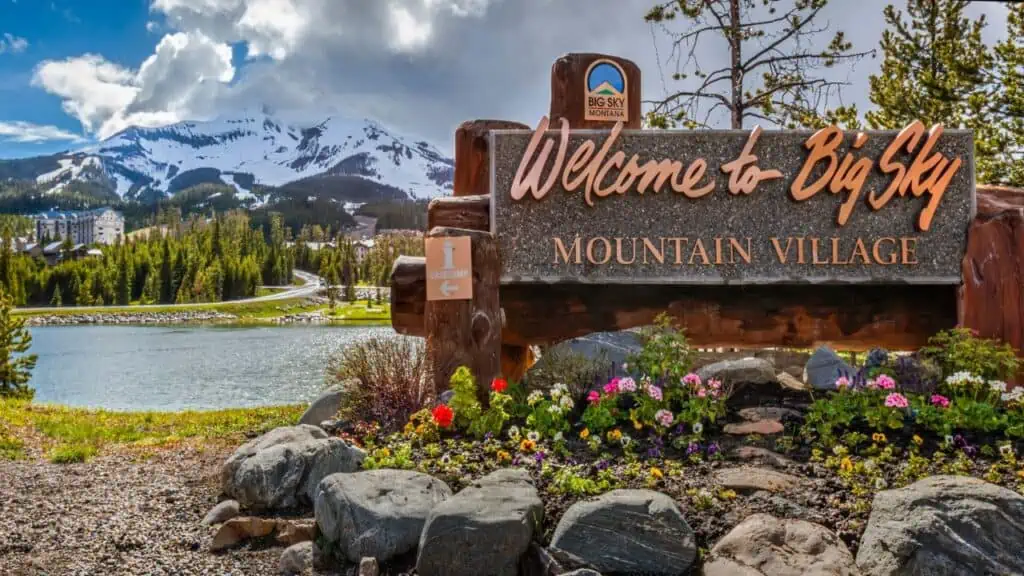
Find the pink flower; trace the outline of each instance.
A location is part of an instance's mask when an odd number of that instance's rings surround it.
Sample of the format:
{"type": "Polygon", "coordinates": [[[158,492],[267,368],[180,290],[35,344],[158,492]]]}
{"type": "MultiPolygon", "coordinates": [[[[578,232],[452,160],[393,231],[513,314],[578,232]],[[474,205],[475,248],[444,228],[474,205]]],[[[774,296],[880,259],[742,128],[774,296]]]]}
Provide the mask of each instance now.
{"type": "Polygon", "coordinates": [[[654,385],[649,385],[647,388],[647,392],[650,397],[655,400],[660,401],[663,399],[662,389],[654,385]]]}
{"type": "Polygon", "coordinates": [[[933,394],[930,399],[931,404],[943,408],[948,408],[950,404],[949,399],[943,396],[938,394],[933,394]]]}
{"type": "Polygon", "coordinates": [[[590,391],[587,397],[587,401],[592,404],[597,404],[600,400],[600,394],[596,391],[590,391]]]}
{"type": "Polygon", "coordinates": [[[693,386],[699,386],[701,383],[701,378],[695,373],[691,372],[682,378],[682,383],[686,385],[693,386]]]}
{"type": "Polygon", "coordinates": [[[835,385],[837,389],[841,389],[850,386],[850,380],[845,376],[841,376],[835,381],[835,385]]]}
{"type": "Polygon", "coordinates": [[[612,395],[617,394],[620,390],[619,383],[620,385],[620,378],[614,378],[605,385],[603,389],[606,394],[612,395]]]}
{"type": "Polygon", "coordinates": [[[702,398],[706,397],[707,393],[705,388],[703,387],[702,387],[697,390],[697,396],[701,398],[702,398]]]}
{"type": "Polygon", "coordinates": [[[715,390],[719,390],[721,387],[721,383],[719,380],[711,378],[707,383],[707,385],[710,389],[715,390]]]}
{"type": "Polygon", "coordinates": [[[894,379],[887,375],[881,374],[875,381],[878,388],[885,390],[890,390],[895,389],[896,383],[894,379]]]}
{"type": "Polygon", "coordinates": [[[902,408],[907,408],[909,404],[906,398],[902,394],[896,393],[891,393],[886,397],[885,402],[885,407],[902,408]]]}
{"type": "Polygon", "coordinates": [[[619,380],[618,387],[619,391],[630,392],[635,392],[637,388],[635,381],[631,378],[627,377],[619,380]]]}
{"type": "Polygon", "coordinates": [[[664,427],[669,427],[672,423],[674,419],[673,413],[668,410],[662,409],[656,412],[655,416],[655,420],[664,427]]]}

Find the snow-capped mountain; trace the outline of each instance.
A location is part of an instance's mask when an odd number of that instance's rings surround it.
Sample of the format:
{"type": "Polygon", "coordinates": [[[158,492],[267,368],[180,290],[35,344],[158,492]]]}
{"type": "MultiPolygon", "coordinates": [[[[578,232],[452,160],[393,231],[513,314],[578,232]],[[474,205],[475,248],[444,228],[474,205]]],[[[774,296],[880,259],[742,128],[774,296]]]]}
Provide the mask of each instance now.
{"type": "Polygon", "coordinates": [[[249,111],[204,122],[184,122],[160,128],[131,128],[95,145],[46,158],[6,161],[6,171],[0,165],[0,180],[5,172],[33,178],[40,189],[56,193],[72,182],[91,183],[127,199],[162,197],[201,183],[222,183],[236,187],[238,198],[252,198],[254,189],[302,183],[312,184],[301,189],[340,191],[339,199],[344,200],[344,190],[335,190],[346,185],[387,190],[389,198],[402,193],[415,200],[445,195],[451,191],[454,162],[428,143],[406,139],[372,120],[329,117],[317,122],[287,123],[263,111],[249,111]],[[25,162],[19,169],[10,165],[25,162]]]}

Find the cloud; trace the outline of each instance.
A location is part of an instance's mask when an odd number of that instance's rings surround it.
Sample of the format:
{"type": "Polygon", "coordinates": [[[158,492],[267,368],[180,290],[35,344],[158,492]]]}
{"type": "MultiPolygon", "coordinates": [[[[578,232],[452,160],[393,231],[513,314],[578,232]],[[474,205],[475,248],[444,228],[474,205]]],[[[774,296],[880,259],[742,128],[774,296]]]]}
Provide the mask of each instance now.
{"type": "Polygon", "coordinates": [[[0,140],[5,140],[22,143],[35,143],[49,141],[65,141],[80,142],[84,140],[81,136],[50,125],[39,125],[21,121],[7,122],[0,121],[0,140]]]}
{"type": "MultiPolygon", "coordinates": [[[[320,116],[333,113],[374,117],[396,129],[448,147],[458,122],[478,118],[500,118],[534,124],[549,108],[551,63],[565,52],[601,52],[629,58],[641,66],[644,99],[656,99],[686,86],[671,79],[670,44],[667,35],[642,20],[653,0],[150,0],[151,21],[168,31],[138,70],[126,68],[92,54],[43,63],[36,71],[35,84],[64,99],[64,108],[82,123],[84,129],[103,138],[132,124],[151,126],[187,119],[200,119],[245,107],[267,105],[274,109],[320,116]],[[245,61],[232,61],[230,47],[243,46],[245,61]]],[[[865,11],[861,2],[831,2],[819,23],[844,32],[857,49],[876,48],[884,25],[881,7],[865,11]]],[[[845,101],[867,106],[867,76],[877,71],[878,61],[864,60],[854,69],[843,67],[831,73],[854,84],[844,94],[845,101]]],[[[722,43],[702,42],[698,55],[708,70],[728,62],[722,43]]],[[[984,7],[990,17],[989,31],[999,35],[1005,27],[1005,7],[984,7]]]]}
{"type": "Polygon", "coordinates": [[[64,110],[80,121],[85,129],[100,138],[106,138],[130,126],[159,126],[211,113],[219,92],[233,79],[235,70],[231,62],[231,47],[218,43],[198,32],[165,34],[154,51],[137,70],[131,70],[105,60],[102,56],[91,54],[55,61],[44,61],[35,70],[32,83],[62,98],[64,110]]]}
{"type": "Polygon", "coordinates": [[[9,53],[15,54],[23,52],[28,48],[29,44],[25,38],[15,36],[9,33],[3,33],[0,37],[0,54],[9,53]]]}

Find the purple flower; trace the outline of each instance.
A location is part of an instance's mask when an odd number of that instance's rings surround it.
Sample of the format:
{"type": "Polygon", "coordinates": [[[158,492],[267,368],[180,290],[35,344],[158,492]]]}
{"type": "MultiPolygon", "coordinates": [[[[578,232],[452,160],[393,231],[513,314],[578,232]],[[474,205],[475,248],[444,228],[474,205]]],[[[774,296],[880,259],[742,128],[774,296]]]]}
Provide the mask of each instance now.
{"type": "Polygon", "coordinates": [[[694,442],[690,442],[688,446],[686,451],[687,457],[694,454],[700,452],[701,448],[700,444],[694,442]]]}
{"type": "Polygon", "coordinates": [[[966,446],[963,448],[963,452],[970,458],[974,458],[977,452],[977,448],[974,446],[966,446]]]}
{"type": "Polygon", "coordinates": [[[486,432],[484,438],[485,440],[489,440],[493,438],[493,433],[491,432],[486,432]]]}
{"type": "Polygon", "coordinates": [[[707,450],[707,454],[709,457],[714,455],[720,451],[720,446],[715,442],[713,442],[708,445],[707,450]]]}
{"type": "Polygon", "coordinates": [[[602,471],[606,469],[610,466],[610,463],[606,460],[601,460],[596,463],[595,466],[597,470],[602,471]]]}
{"type": "Polygon", "coordinates": [[[955,447],[962,449],[967,447],[968,445],[967,441],[960,435],[958,434],[954,436],[953,443],[955,447]]]}
{"type": "Polygon", "coordinates": [[[538,451],[534,456],[534,458],[537,464],[541,464],[544,460],[546,455],[543,451],[538,451]]]}
{"type": "Polygon", "coordinates": [[[646,454],[648,458],[657,458],[661,456],[661,450],[657,446],[653,446],[647,450],[646,454]]]}

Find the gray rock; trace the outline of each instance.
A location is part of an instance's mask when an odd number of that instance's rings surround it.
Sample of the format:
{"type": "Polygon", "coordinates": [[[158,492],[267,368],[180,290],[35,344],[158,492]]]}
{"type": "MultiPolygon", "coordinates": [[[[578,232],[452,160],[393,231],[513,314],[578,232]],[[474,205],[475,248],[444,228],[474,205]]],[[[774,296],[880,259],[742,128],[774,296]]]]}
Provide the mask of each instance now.
{"type": "Polygon", "coordinates": [[[237,516],[240,512],[240,507],[238,502],[234,500],[226,500],[221,502],[208,512],[202,521],[202,525],[208,525],[219,524],[237,516]]]}
{"type": "Polygon", "coordinates": [[[449,389],[442,392],[438,397],[438,404],[443,404],[447,405],[450,401],[454,395],[454,390],[449,389]]]}
{"type": "Polygon", "coordinates": [[[583,568],[564,573],[560,576],[602,576],[601,573],[587,568],[583,568]]]}
{"type": "Polygon", "coordinates": [[[742,492],[753,492],[762,490],[770,492],[784,492],[799,487],[803,482],[801,478],[788,474],[768,469],[748,466],[720,469],[715,472],[713,477],[717,485],[742,492]]]}
{"type": "Polygon", "coordinates": [[[379,568],[378,559],[371,557],[365,557],[367,558],[362,558],[359,564],[358,576],[379,576],[379,568]]]}
{"type": "Polygon", "coordinates": [[[803,378],[813,389],[822,390],[832,390],[836,389],[835,382],[839,377],[844,376],[852,379],[858,371],[840,358],[833,350],[826,346],[820,346],[812,355],[805,366],[803,378]]]}
{"type": "Polygon", "coordinates": [[[340,551],[349,561],[359,563],[363,557],[373,557],[383,563],[415,549],[430,511],[438,504],[453,495],[451,489],[443,482],[428,475],[412,471],[380,469],[346,474],[332,474],[321,482],[315,504],[315,514],[320,532],[327,541],[337,543],[340,551]]]}
{"type": "Polygon", "coordinates": [[[292,575],[302,574],[312,564],[313,550],[313,543],[307,541],[289,547],[284,550],[279,561],[279,569],[282,574],[292,575]]]}
{"type": "Polygon", "coordinates": [[[1024,538],[1024,497],[1010,490],[971,477],[949,476],[932,476],[900,489],[883,491],[876,494],[868,521],[857,555],[857,564],[866,576],[926,575],[931,576],[956,576],[968,574],[1024,574],[1024,552],[1020,551],[1024,538]]]}
{"type": "Polygon", "coordinates": [[[623,363],[627,363],[628,357],[639,352],[642,347],[642,342],[639,334],[634,331],[620,331],[618,332],[599,332],[576,338],[558,344],[555,348],[562,351],[568,351],[585,356],[592,359],[602,359],[621,367],[623,363]]]}
{"type": "Polygon", "coordinates": [[[312,503],[320,480],[332,473],[357,471],[366,453],[337,438],[328,438],[325,432],[316,426],[300,425],[275,429],[241,446],[230,456],[222,467],[221,476],[223,491],[244,506],[256,510],[268,510],[293,507],[312,503]]]}
{"type": "Polygon", "coordinates": [[[549,549],[554,556],[569,565],[583,566],[609,573],[642,573],[652,575],[676,575],[685,573],[696,558],[696,545],[693,532],[684,519],[677,505],[669,496],[649,490],[619,489],[572,505],[561,518],[554,532],[549,549]]]}
{"type": "Polygon", "coordinates": [[[298,424],[318,425],[325,420],[333,419],[340,407],[345,393],[340,387],[325,392],[312,402],[299,419],[298,424]]]}
{"type": "Polygon", "coordinates": [[[418,576],[516,576],[520,558],[527,549],[535,532],[542,524],[544,508],[528,473],[520,469],[502,469],[494,472],[478,480],[450,498],[434,507],[428,518],[420,539],[416,567],[418,576]]]}
{"type": "Polygon", "coordinates": [[[735,387],[740,384],[764,384],[777,382],[775,366],[767,359],[750,357],[736,360],[726,360],[707,365],[697,370],[697,375],[705,382],[712,378],[719,380],[726,387],[735,387]]]}
{"type": "Polygon", "coordinates": [[[852,554],[835,534],[822,526],[801,520],[776,518],[767,514],[756,514],[746,519],[727,534],[712,548],[709,560],[703,567],[703,576],[859,576],[852,554]]]}

